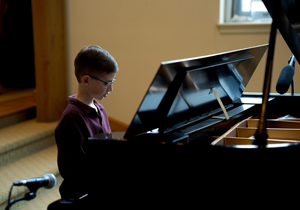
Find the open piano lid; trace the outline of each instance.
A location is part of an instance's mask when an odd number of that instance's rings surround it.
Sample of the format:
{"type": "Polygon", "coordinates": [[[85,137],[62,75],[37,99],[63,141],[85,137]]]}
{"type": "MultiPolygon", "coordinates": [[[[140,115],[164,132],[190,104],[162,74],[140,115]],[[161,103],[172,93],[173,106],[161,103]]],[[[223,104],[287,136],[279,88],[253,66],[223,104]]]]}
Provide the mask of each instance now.
{"type": "Polygon", "coordinates": [[[155,76],[136,113],[124,137],[126,140],[153,130],[158,129],[160,133],[167,133],[181,127],[214,114],[217,112],[222,112],[212,88],[215,88],[224,105],[229,107],[232,102],[239,99],[266,50],[269,45],[263,45],[229,52],[205,56],[165,62],[162,62],[160,67],[155,76]]]}

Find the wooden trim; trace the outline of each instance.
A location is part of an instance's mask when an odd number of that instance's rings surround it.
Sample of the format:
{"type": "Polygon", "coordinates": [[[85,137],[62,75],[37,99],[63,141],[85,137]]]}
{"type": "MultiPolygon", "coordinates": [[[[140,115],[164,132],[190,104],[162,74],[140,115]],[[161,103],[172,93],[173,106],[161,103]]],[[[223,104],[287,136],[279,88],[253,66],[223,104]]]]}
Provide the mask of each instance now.
{"type": "Polygon", "coordinates": [[[221,24],[217,24],[218,29],[221,34],[239,34],[244,33],[251,34],[264,33],[268,34],[270,32],[271,24],[272,23],[219,23],[221,24]]]}
{"type": "Polygon", "coordinates": [[[126,131],[127,130],[129,126],[128,125],[113,118],[109,117],[108,117],[110,125],[112,132],[126,131]]]}
{"type": "Polygon", "coordinates": [[[36,106],[35,97],[33,93],[32,95],[30,95],[14,99],[2,102],[0,102],[1,104],[0,117],[2,117],[19,112],[25,110],[32,108],[36,106]]]}
{"type": "Polygon", "coordinates": [[[36,87],[37,121],[44,122],[54,121],[59,119],[67,104],[67,67],[66,62],[65,29],[64,12],[65,14],[64,4],[64,0],[32,0],[32,11],[33,31],[35,66],[36,87]]]}

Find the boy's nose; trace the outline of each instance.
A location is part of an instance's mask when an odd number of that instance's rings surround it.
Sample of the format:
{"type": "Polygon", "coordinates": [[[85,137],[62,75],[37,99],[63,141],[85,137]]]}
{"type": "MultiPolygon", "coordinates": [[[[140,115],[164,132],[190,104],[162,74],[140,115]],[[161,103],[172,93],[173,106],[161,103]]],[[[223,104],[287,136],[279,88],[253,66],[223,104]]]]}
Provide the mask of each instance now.
{"type": "Polygon", "coordinates": [[[108,89],[110,92],[113,91],[113,84],[110,84],[110,87],[109,85],[108,89]]]}

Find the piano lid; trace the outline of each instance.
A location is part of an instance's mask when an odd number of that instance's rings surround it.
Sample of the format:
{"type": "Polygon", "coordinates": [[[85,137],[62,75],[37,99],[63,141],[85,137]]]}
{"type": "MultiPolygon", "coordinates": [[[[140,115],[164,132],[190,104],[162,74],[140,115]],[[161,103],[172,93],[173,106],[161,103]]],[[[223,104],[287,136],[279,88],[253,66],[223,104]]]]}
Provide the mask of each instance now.
{"type": "Polygon", "coordinates": [[[186,125],[208,116],[217,111],[220,111],[220,107],[212,89],[214,87],[224,105],[230,106],[232,102],[240,98],[252,75],[269,45],[262,45],[254,47],[228,52],[199,57],[163,62],[157,72],[135,115],[124,137],[127,139],[158,128],[160,133],[165,133],[186,125]]]}

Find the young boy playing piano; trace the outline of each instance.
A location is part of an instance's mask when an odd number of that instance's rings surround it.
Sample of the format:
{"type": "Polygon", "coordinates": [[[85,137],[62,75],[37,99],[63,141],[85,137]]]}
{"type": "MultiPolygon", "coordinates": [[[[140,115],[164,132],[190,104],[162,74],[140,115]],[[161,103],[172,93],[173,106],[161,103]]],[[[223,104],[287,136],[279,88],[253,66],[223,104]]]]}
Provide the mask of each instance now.
{"type": "Polygon", "coordinates": [[[100,133],[111,133],[106,111],[103,106],[96,101],[104,99],[113,89],[113,83],[118,70],[118,66],[115,60],[106,50],[94,45],[90,45],[82,49],[77,55],[74,62],[75,68],[75,73],[78,83],[78,89],[76,95],[69,96],[68,100],[68,104],[60,119],[55,131],[56,142],[58,149],[58,166],[60,174],[64,179],[60,187],[60,193],[62,198],[79,198],[87,193],[85,182],[88,178],[86,163],[86,155],[85,144],[89,136],[100,133]]]}

